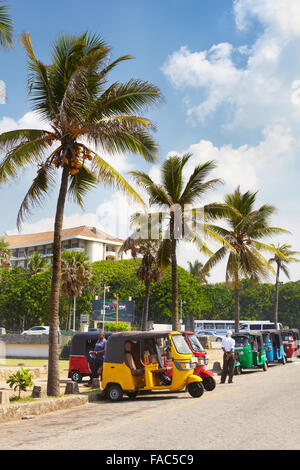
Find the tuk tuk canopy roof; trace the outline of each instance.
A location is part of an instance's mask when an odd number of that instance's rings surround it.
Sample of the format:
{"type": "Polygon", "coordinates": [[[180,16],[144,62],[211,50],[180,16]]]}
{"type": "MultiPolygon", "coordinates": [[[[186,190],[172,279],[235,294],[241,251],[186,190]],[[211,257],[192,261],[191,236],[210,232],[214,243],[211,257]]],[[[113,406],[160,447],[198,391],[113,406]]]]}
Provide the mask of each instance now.
{"type": "Polygon", "coordinates": [[[116,333],[110,336],[107,342],[105,355],[104,362],[109,363],[118,363],[120,364],[124,362],[125,343],[128,341],[144,341],[147,339],[152,339],[167,338],[171,331],[162,331],[158,332],[150,331],[145,332],[143,331],[132,331],[126,332],[116,333]]]}
{"type": "Polygon", "coordinates": [[[280,345],[284,344],[282,342],[281,330],[269,329],[271,330],[263,330],[262,333],[265,334],[270,334],[272,340],[272,336],[276,338],[275,339],[279,346],[280,345]]]}
{"type": "MultiPolygon", "coordinates": [[[[70,354],[73,355],[84,355],[86,351],[86,347],[88,343],[96,343],[99,337],[99,332],[82,332],[74,335],[72,339],[71,346],[71,350],[70,354]]],[[[111,332],[105,332],[105,338],[108,339],[112,334],[111,332]]]]}

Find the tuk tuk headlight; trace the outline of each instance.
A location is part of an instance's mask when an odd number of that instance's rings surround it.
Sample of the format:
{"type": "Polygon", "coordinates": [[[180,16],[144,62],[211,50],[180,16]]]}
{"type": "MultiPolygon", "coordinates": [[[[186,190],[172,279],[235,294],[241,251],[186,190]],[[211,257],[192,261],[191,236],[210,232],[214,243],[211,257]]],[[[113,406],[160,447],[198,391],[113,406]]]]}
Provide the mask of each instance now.
{"type": "Polygon", "coordinates": [[[191,359],[191,363],[197,363],[197,358],[196,357],[192,357],[191,359]]]}

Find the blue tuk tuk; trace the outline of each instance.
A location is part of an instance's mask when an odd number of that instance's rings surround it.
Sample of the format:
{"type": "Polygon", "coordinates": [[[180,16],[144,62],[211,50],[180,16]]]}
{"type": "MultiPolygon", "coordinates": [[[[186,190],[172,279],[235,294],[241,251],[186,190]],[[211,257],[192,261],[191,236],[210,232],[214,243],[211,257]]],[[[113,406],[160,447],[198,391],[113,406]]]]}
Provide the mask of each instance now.
{"type": "Polygon", "coordinates": [[[268,363],[277,362],[281,362],[283,365],[286,364],[286,356],[283,343],[281,334],[279,330],[265,330],[262,331],[267,358],[268,363]]]}

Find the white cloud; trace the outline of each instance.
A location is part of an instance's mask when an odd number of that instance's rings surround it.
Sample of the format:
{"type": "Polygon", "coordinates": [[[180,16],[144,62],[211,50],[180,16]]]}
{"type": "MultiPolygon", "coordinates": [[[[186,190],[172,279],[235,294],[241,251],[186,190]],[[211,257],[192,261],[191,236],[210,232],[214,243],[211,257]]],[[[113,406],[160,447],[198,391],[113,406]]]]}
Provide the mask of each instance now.
{"type": "Polygon", "coordinates": [[[190,122],[203,121],[214,115],[221,105],[225,103],[231,107],[230,119],[225,124],[231,128],[242,126],[252,128],[267,127],[283,121],[298,129],[300,106],[295,106],[292,101],[292,83],[300,77],[295,75],[295,70],[300,71],[300,58],[298,52],[300,44],[300,0],[236,0],[233,10],[237,26],[241,31],[250,27],[254,18],[265,28],[253,45],[245,44],[235,48],[230,43],[221,43],[203,51],[190,51],[186,45],[169,56],[162,68],[164,73],[175,87],[193,92],[193,89],[201,91],[201,95],[190,100],[185,95],[184,100],[187,107],[187,115],[190,122]]]}
{"type": "Polygon", "coordinates": [[[42,120],[40,118],[37,113],[33,112],[28,112],[18,120],[5,116],[0,120],[0,132],[6,132],[17,129],[42,129],[49,130],[50,126],[42,120]]]}

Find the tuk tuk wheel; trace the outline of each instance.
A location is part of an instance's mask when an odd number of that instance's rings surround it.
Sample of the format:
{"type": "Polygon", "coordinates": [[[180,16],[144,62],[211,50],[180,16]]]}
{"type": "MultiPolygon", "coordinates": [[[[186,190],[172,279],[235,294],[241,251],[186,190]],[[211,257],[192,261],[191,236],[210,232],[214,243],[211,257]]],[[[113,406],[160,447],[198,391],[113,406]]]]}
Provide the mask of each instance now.
{"type": "Polygon", "coordinates": [[[268,367],[266,361],[263,365],[263,371],[267,371],[268,367]]]}
{"type": "Polygon", "coordinates": [[[121,400],[123,396],[123,391],[119,384],[112,384],[108,386],[107,389],[106,395],[109,400],[113,402],[116,402],[121,400]]]}
{"type": "Polygon", "coordinates": [[[80,383],[82,382],[82,374],[77,370],[75,370],[71,372],[71,380],[75,382],[80,383]]]}
{"type": "Polygon", "coordinates": [[[216,382],[214,378],[212,377],[206,377],[204,378],[203,379],[203,385],[206,391],[213,391],[216,386],[216,382]]]}
{"type": "Polygon", "coordinates": [[[287,361],[285,356],[284,355],[281,361],[283,365],[285,365],[287,361]]]}
{"type": "Polygon", "coordinates": [[[137,397],[138,393],[137,391],[127,391],[126,394],[128,397],[128,398],[133,399],[137,397]]]}
{"type": "Polygon", "coordinates": [[[234,370],[234,375],[241,375],[242,371],[242,370],[241,366],[236,366],[234,370]]]}
{"type": "Polygon", "coordinates": [[[202,384],[198,382],[188,383],[188,391],[191,396],[196,398],[201,397],[204,392],[204,388],[202,384]]]}

